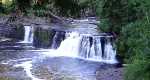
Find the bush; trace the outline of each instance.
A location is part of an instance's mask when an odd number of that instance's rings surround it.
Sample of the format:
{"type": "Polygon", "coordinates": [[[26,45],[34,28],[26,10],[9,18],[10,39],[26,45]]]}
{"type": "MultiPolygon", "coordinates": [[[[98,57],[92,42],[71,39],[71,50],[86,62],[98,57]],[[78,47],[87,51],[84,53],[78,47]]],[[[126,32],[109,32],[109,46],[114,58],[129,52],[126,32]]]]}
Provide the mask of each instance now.
{"type": "Polygon", "coordinates": [[[150,36],[149,38],[150,32],[149,33],[150,28],[150,24],[146,19],[142,20],[144,21],[140,20],[136,22],[131,23],[124,27],[122,29],[120,36],[118,40],[118,52],[122,54],[124,54],[122,55],[126,58],[124,59],[131,59],[129,58],[133,56],[138,53],[136,51],[140,50],[145,51],[146,48],[147,50],[147,46],[149,49],[150,40],[149,42],[150,36]]]}
{"type": "Polygon", "coordinates": [[[140,20],[129,24],[122,28],[121,35],[118,41],[118,50],[121,54],[119,55],[124,56],[125,61],[130,65],[128,66],[127,66],[125,74],[125,80],[150,80],[150,71],[149,73],[150,67],[150,35],[149,37],[150,33],[150,26],[149,28],[150,24],[146,17],[144,20],[140,20]]]}
{"type": "Polygon", "coordinates": [[[149,10],[150,5],[150,1],[148,0],[102,0],[96,3],[99,3],[97,7],[97,10],[98,14],[100,17],[102,21],[101,22],[101,26],[99,26],[101,29],[107,32],[114,32],[119,35],[122,28],[124,26],[128,24],[137,21],[135,20],[140,20],[149,13],[150,9],[149,10]],[[107,26],[104,26],[102,25],[107,24],[107,26]]]}
{"type": "Polygon", "coordinates": [[[150,71],[149,73],[150,69],[150,59],[145,58],[145,56],[139,55],[136,56],[138,57],[134,57],[134,59],[133,64],[131,64],[127,67],[125,71],[126,71],[125,74],[125,80],[150,80],[150,71]]]}
{"type": "Polygon", "coordinates": [[[123,57],[125,63],[129,64],[130,65],[126,67],[125,72],[125,80],[150,80],[150,38],[150,19],[149,21],[150,15],[149,16],[150,10],[150,1],[148,0],[101,0],[99,4],[101,4],[97,9],[99,16],[100,14],[101,21],[100,26],[99,26],[102,31],[109,32],[114,32],[118,35],[117,42],[117,52],[119,56],[123,57]]]}

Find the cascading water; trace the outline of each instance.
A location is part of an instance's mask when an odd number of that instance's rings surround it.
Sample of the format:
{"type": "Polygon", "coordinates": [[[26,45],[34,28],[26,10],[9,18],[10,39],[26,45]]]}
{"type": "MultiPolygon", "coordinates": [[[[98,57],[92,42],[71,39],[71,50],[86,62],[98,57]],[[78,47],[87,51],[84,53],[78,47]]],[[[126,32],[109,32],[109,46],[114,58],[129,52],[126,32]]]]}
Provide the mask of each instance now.
{"type": "Polygon", "coordinates": [[[24,26],[25,31],[24,40],[19,43],[32,43],[33,41],[33,27],[29,26],[24,26]]]}
{"type": "MultiPolygon", "coordinates": [[[[77,32],[66,32],[65,37],[65,39],[61,42],[59,47],[56,49],[51,49],[49,53],[47,54],[51,56],[51,57],[58,56],[63,56],[79,58],[87,60],[90,60],[103,62],[110,63],[115,63],[117,62],[115,58],[116,54],[116,52],[112,44],[112,40],[111,42],[112,37],[110,36],[95,36],[88,34],[80,34],[77,32]]],[[[56,35],[59,33],[57,32],[54,37],[56,41],[56,35]]]]}
{"type": "Polygon", "coordinates": [[[66,33],[66,39],[63,41],[61,43],[58,49],[57,48],[57,53],[61,56],[65,56],[74,57],[78,57],[79,49],[80,45],[80,41],[81,37],[80,38],[79,34],[74,32],[75,33],[66,33]]]}
{"type": "Polygon", "coordinates": [[[53,49],[57,49],[60,45],[61,41],[65,38],[65,33],[63,32],[56,32],[53,38],[51,48],[53,49]]]}

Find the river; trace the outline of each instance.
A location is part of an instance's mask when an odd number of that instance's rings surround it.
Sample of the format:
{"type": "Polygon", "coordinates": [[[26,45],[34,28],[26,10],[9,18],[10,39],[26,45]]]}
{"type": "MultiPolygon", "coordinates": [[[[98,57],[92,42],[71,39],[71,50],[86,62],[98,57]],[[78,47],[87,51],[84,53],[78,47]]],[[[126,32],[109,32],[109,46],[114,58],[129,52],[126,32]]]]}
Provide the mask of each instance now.
{"type": "MultiPolygon", "coordinates": [[[[0,80],[120,80],[121,71],[119,68],[116,68],[116,64],[119,62],[116,59],[116,50],[113,43],[113,37],[114,36],[105,34],[106,35],[100,34],[93,34],[93,32],[87,30],[87,31],[83,28],[76,28],[69,30],[64,31],[64,33],[61,32],[56,29],[55,30],[55,35],[53,36],[52,43],[51,47],[47,49],[42,48],[38,48],[33,45],[34,41],[34,27],[30,26],[24,26],[25,31],[24,40],[22,41],[6,41],[1,43],[0,46],[0,80]],[[106,79],[104,79],[111,75],[115,77],[111,79],[110,78],[106,79]],[[59,38],[63,36],[65,37],[61,38],[59,38]],[[117,74],[115,75],[117,76],[113,75],[113,74],[117,74]],[[109,71],[111,72],[106,72],[109,71]],[[102,74],[104,75],[99,75],[102,74]]],[[[76,19],[76,23],[80,23],[77,21],[76,19]]]]}

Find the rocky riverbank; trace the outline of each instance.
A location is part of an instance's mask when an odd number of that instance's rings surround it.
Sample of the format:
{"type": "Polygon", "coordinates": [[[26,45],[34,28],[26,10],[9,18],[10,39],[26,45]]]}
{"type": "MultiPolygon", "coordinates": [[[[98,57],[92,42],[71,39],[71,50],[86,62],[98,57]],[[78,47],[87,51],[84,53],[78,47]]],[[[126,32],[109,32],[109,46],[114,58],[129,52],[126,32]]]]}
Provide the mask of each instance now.
{"type": "Polygon", "coordinates": [[[99,72],[99,69],[96,73],[96,77],[97,75],[96,80],[125,80],[123,79],[123,75],[124,71],[123,73],[124,69],[125,68],[111,68],[104,70],[100,70],[99,72]]]}

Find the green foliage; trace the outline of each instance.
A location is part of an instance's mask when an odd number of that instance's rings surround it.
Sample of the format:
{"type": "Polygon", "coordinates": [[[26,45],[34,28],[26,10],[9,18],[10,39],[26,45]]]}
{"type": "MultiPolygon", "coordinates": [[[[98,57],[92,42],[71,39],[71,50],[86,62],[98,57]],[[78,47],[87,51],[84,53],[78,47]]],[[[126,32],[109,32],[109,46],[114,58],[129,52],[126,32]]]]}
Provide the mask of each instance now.
{"type": "Polygon", "coordinates": [[[150,59],[146,58],[146,56],[140,55],[136,55],[138,56],[133,58],[135,58],[133,62],[135,64],[131,64],[126,68],[125,72],[126,70],[125,74],[125,78],[124,76],[125,80],[150,80],[150,71],[149,73],[150,69],[150,59]]]}
{"type": "Polygon", "coordinates": [[[31,7],[31,0],[15,0],[15,3],[17,4],[13,4],[17,6],[17,8],[23,12],[27,12],[25,11],[31,7]]]}
{"type": "Polygon", "coordinates": [[[149,0],[103,0],[100,2],[98,2],[102,5],[98,5],[97,11],[99,14],[101,19],[107,20],[107,22],[103,21],[101,23],[102,27],[101,25],[100,28],[106,32],[115,32],[116,34],[120,34],[120,32],[122,28],[122,26],[123,26],[131,22],[135,22],[134,21],[142,19],[145,15],[149,13],[149,6],[150,8],[149,2],[150,4],[149,0]],[[106,26],[102,26],[104,25],[108,23],[110,25],[106,26]],[[107,28],[105,31],[105,27],[108,27],[110,28],[107,28]]]}
{"type": "Polygon", "coordinates": [[[150,32],[149,33],[150,27],[150,23],[146,20],[148,19],[143,19],[145,20],[140,20],[129,24],[122,28],[122,30],[120,36],[118,40],[118,49],[119,53],[120,53],[126,58],[124,59],[128,59],[137,54],[140,54],[136,52],[139,52],[137,51],[142,52],[143,52],[143,54],[147,52],[144,52],[148,50],[144,50],[148,48],[149,50],[150,45],[149,47],[150,41],[149,43],[150,36],[149,38],[150,32]],[[142,50],[140,51],[138,50],[142,50]]]}
{"type": "Polygon", "coordinates": [[[57,7],[55,9],[57,10],[57,14],[58,13],[62,16],[73,17],[77,18],[75,17],[80,17],[91,16],[95,15],[96,11],[96,7],[98,6],[94,5],[98,3],[95,3],[98,1],[96,0],[60,0],[62,1],[58,0],[54,0],[54,7],[57,7]]]}
{"type": "Polygon", "coordinates": [[[137,53],[133,53],[133,50],[137,51],[136,50],[138,49],[134,49],[140,44],[144,44],[143,42],[147,40],[144,40],[148,38],[144,37],[146,38],[142,38],[147,34],[141,33],[139,35],[139,32],[144,32],[147,30],[149,30],[147,26],[149,26],[149,22],[150,5],[150,1],[148,0],[102,0],[100,1],[96,0],[97,4],[97,14],[101,15],[100,16],[101,20],[100,26],[99,26],[102,31],[107,32],[115,32],[118,36],[119,37],[117,40],[118,50],[118,54],[126,59],[129,59],[130,57],[135,55],[137,53]],[[144,28],[145,27],[147,28],[144,28]]]}
{"type": "MultiPolygon", "coordinates": [[[[119,40],[121,41],[118,42],[123,42],[126,46],[124,51],[122,53],[124,57],[125,55],[125,61],[130,64],[132,64],[128,66],[126,70],[125,76],[125,80],[150,80],[150,74],[149,69],[150,65],[149,61],[150,53],[149,54],[150,50],[150,40],[149,42],[150,36],[149,38],[150,32],[150,27],[149,29],[150,24],[148,22],[150,21],[146,20],[144,21],[137,21],[139,22],[129,24],[126,28],[123,28],[122,33],[123,33],[125,34],[121,36],[125,37],[119,40]]],[[[119,52],[122,52],[119,50],[118,48],[119,52]]],[[[117,46],[120,47],[122,46],[117,46]]]]}
{"type": "Polygon", "coordinates": [[[55,5],[58,9],[59,7],[59,9],[62,14],[62,16],[69,15],[67,16],[72,15],[80,16],[79,15],[79,14],[75,12],[79,12],[80,10],[80,6],[78,5],[78,1],[76,0],[55,0],[55,5]]]}
{"type": "Polygon", "coordinates": [[[142,19],[144,20],[139,20],[135,22],[129,24],[122,28],[121,35],[118,42],[119,43],[118,48],[119,54],[120,52],[122,56],[124,56],[125,61],[130,65],[128,66],[127,66],[125,74],[125,80],[150,80],[150,71],[149,73],[150,67],[150,40],[149,42],[150,38],[150,26],[149,28],[150,24],[148,20],[147,19],[147,18],[142,19]]]}
{"type": "Polygon", "coordinates": [[[26,12],[31,6],[31,2],[33,1],[29,0],[11,0],[13,1],[8,1],[7,3],[2,5],[3,9],[3,13],[7,14],[11,14],[9,13],[13,12],[17,10],[20,10],[21,12],[26,13],[26,12]]]}
{"type": "Polygon", "coordinates": [[[18,10],[26,15],[31,14],[37,16],[44,17],[42,16],[47,16],[48,12],[51,12],[57,15],[65,17],[76,17],[74,18],[84,16],[88,13],[86,12],[89,11],[91,15],[92,14],[95,14],[92,12],[95,12],[95,7],[97,7],[93,4],[95,4],[95,0],[13,0],[12,4],[10,5],[5,8],[4,7],[5,13],[11,13],[13,11],[18,11],[18,10]],[[90,11],[88,10],[91,10],[91,12],[90,11]]]}
{"type": "Polygon", "coordinates": [[[32,11],[30,12],[35,11],[33,12],[35,16],[39,16],[40,17],[45,16],[46,8],[43,6],[39,5],[35,5],[31,8],[33,9],[28,12],[32,11]]]}
{"type": "Polygon", "coordinates": [[[0,4],[0,12],[3,13],[4,13],[4,6],[3,8],[2,4],[0,4]]]}
{"type": "Polygon", "coordinates": [[[125,63],[130,64],[128,65],[125,71],[125,80],[150,80],[150,38],[150,15],[150,1],[148,0],[102,0],[97,4],[99,4],[97,8],[97,12],[99,15],[101,19],[100,28],[102,31],[109,32],[114,32],[118,35],[117,42],[117,54],[124,58],[125,63]]]}

